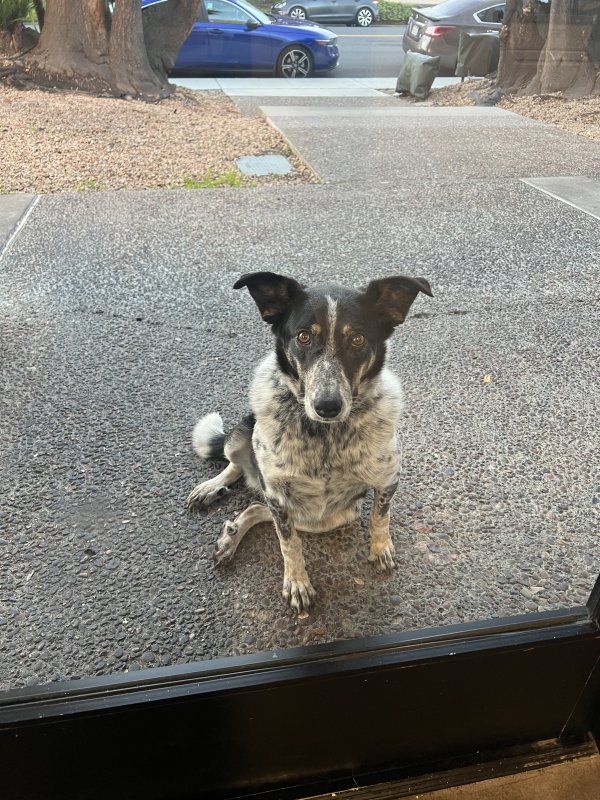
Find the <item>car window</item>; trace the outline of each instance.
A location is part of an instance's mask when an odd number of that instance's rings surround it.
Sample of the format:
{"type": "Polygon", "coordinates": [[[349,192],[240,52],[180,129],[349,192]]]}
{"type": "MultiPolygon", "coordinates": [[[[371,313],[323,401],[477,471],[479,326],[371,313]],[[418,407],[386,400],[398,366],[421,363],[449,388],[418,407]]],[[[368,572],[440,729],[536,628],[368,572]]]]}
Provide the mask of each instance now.
{"type": "Polygon", "coordinates": [[[204,1],[202,0],[199,5],[196,20],[198,22],[206,22],[207,18],[206,5],[204,1]]]}
{"type": "Polygon", "coordinates": [[[505,3],[491,7],[485,8],[475,14],[476,18],[483,23],[501,23],[504,17],[505,3]]]}
{"type": "Polygon", "coordinates": [[[209,21],[217,23],[246,23],[250,18],[246,11],[224,0],[208,0],[205,4],[209,21]]]}

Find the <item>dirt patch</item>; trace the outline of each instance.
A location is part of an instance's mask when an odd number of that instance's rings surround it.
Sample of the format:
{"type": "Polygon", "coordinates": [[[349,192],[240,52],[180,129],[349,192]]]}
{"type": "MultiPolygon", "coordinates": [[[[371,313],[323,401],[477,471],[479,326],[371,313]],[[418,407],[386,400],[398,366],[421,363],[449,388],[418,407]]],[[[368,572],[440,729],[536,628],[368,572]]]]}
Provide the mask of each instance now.
{"type": "Polygon", "coordinates": [[[193,92],[179,87],[171,97],[157,104],[97,96],[92,93],[34,88],[7,70],[0,84],[0,151],[2,155],[2,169],[0,173],[0,193],[20,192],[47,193],[64,191],[198,187],[203,184],[254,185],[268,183],[295,183],[318,182],[318,178],[289,148],[281,136],[259,117],[245,117],[226,96],[219,92],[193,92]],[[287,176],[243,177],[234,163],[240,156],[271,154],[286,155],[295,170],[287,176]]]}

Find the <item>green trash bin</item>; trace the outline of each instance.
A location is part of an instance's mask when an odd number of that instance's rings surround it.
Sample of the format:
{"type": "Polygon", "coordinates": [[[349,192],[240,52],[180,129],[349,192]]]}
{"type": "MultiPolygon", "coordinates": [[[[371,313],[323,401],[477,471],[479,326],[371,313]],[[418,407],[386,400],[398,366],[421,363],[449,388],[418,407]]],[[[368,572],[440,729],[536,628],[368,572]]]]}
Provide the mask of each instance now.
{"type": "Polygon", "coordinates": [[[396,83],[396,92],[402,93],[406,92],[420,99],[425,99],[429,93],[433,82],[439,71],[440,65],[440,58],[412,52],[407,52],[396,83]]]}
{"type": "Polygon", "coordinates": [[[461,77],[483,77],[496,71],[498,67],[500,49],[499,48],[499,35],[495,33],[469,33],[462,31],[460,34],[459,45],[455,75],[461,77]]]}

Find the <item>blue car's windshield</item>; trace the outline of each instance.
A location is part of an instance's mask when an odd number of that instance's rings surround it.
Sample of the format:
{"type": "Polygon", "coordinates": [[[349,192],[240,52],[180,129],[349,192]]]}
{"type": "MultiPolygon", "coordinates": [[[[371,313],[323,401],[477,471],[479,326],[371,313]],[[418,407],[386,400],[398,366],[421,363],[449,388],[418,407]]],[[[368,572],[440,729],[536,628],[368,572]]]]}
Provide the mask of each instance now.
{"type": "Polygon", "coordinates": [[[263,24],[271,24],[272,21],[265,13],[254,6],[241,0],[236,0],[237,5],[245,10],[256,19],[263,24]]]}

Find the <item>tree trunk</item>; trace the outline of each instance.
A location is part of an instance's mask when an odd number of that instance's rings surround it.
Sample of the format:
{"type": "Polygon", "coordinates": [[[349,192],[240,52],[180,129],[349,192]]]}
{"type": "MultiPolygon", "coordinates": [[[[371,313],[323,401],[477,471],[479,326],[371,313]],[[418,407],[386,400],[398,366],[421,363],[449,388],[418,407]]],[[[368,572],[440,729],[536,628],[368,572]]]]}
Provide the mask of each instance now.
{"type": "Polygon", "coordinates": [[[167,72],[174,66],[179,49],[191,31],[199,10],[200,0],[166,0],[168,1],[148,8],[143,12],[144,37],[149,61],[155,72],[166,80],[167,72]]]}
{"type": "Polygon", "coordinates": [[[38,34],[30,28],[25,28],[21,22],[17,22],[9,31],[0,30],[0,53],[12,56],[17,56],[24,51],[26,52],[34,47],[38,39],[38,34]]]}
{"type": "Polygon", "coordinates": [[[142,11],[140,0],[116,0],[112,19],[108,13],[106,0],[47,0],[42,32],[37,46],[28,59],[34,66],[52,75],[65,77],[73,82],[85,83],[85,78],[100,82],[102,87],[119,96],[129,96],[157,100],[172,93],[173,87],[168,83],[167,72],[174,64],[179,49],[190,32],[196,17],[201,0],[168,0],[142,11]]]}
{"type": "Polygon", "coordinates": [[[45,9],[44,5],[43,0],[33,0],[33,4],[36,14],[40,31],[43,29],[45,16],[45,9]]]}
{"type": "Polygon", "coordinates": [[[599,4],[578,0],[552,0],[547,40],[538,67],[537,73],[528,88],[528,93],[545,93],[562,92],[569,96],[584,96],[592,94],[600,94],[600,72],[597,65],[590,61],[589,54],[595,44],[591,33],[596,31],[599,14],[598,8],[594,16],[594,7],[599,4]]]}
{"type": "Polygon", "coordinates": [[[72,77],[77,75],[87,78],[94,78],[109,82],[108,57],[108,31],[109,23],[104,0],[47,0],[44,24],[40,38],[30,60],[38,67],[50,73],[72,77]]]}
{"type": "Polygon", "coordinates": [[[500,57],[497,80],[497,85],[506,92],[515,92],[524,89],[536,75],[539,58],[544,45],[545,27],[547,12],[545,6],[536,0],[507,0],[503,25],[500,34],[500,57]]]}
{"type": "Polygon", "coordinates": [[[600,3],[596,0],[552,0],[550,6],[537,0],[507,0],[505,22],[501,32],[501,55],[497,82],[499,87],[508,92],[518,91],[524,94],[543,94],[560,92],[573,97],[600,94],[600,3]]]}
{"type": "Polygon", "coordinates": [[[588,43],[587,50],[588,59],[595,67],[600,68],[600,11],[593,22],[588,43]]]}
{"type": "Polygon", "coordinates": [[[152,99],[168,96],[174,90],[169,84],[165,73],[158,75],[151,67],[145,45],[141,6],[139,0],[118,0],[115,6],[112,22],[109,53],[110,61],[111,87],[116,94],[123,96],[142,96],[152,99]]]}

